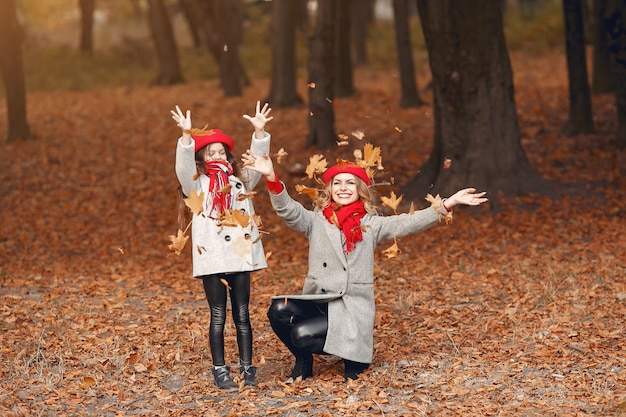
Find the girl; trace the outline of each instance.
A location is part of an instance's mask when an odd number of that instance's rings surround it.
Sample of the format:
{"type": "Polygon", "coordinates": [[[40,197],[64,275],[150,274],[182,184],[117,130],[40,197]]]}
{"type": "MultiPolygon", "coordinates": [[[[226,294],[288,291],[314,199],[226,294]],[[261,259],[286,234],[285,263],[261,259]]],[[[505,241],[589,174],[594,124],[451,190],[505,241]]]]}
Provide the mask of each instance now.
{"type": "MultiPolygon", "coordinates": [[[[202,280],[211,313],[209,339],[215,382],[220,389],[233,390],[239,388],[230,377],[230,368],[225,364],[224,345],[224,328],[226,317],[227,289],[230,295],[233,319],[236,327],[241,372],[246,386],[256,386],[255,378],[256,368],[252,366],[252,333],[248,309],[250,294],[250,272],[267,267],[263,247],[259,237],[258,226],[255,222],[253,204],[246,194],[255,187],[261,177],[259,173],[247,171],[240,175],[236,162],[231,153],[234,146],[233,139],[219,130],[192,129],[190,110],[184,115],[178,106],[172,112],[172,117],[183,132],[177,143],[175,168],[184,196],[202,198],[202,212],[193,214],[191,235],[193,244],[192,255],[193,276],[202,280]],[[228,221],[228,216],[237,213],[239,219],[248,219],[247,223],[228,221]]],[[[266,103],[261,110],[257,101],[255,116],[243,115],[254,127],[251,146],[254,151],[265,154],[269,152],[271,136],[264,130],[265,124],[273,118],[268,116],[271,110],[266,103]]]]}
{"type": "Polygon", "coordinates": [[[373,356],[373,335],[375,312],[374,289],[374,251],[378,242],[423,231],[438,222],[440,214],[445,215],[457,204],[478,205],[487,201],[484,192],[476,193],[473,188],[463,189],[444,200],[439,213],[429,207],[410,214],[379,216],[375,212],[373,191],[369,187],[371,181],[365,169],[345,161],[326,170],[322,177],[325,188],[314,201],[315,210],[308,210],[290,197],[276,175],[270,158],[250,151],[242,156],[245,168],[259,172],[265,176],[274,209],[290,228],[305,234],[309,241],[309,267],[301,295],[284,295],[273,297],[268,316],[273,330],[295,357],[295,365],[289,377],[304,379],[313,375],[313,354],[331,354],[341,357],[344,363],[344,378],[356,379],[361,372],[368,368],[373,356]]]}

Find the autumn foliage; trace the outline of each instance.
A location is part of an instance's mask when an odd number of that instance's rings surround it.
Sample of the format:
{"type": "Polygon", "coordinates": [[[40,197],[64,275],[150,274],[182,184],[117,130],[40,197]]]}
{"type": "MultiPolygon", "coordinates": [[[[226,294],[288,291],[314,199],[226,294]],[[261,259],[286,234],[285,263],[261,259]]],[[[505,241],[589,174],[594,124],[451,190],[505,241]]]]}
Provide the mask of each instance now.
{"type": "MultiPolygon", "coordinates": [[[[235,138],[235,153],[244,153],[251,131],[243,116],[268,90],[267,80],[256,80],[241,98],[221,99],[217,80],[170,87],[138,87],[29,94],[29,119],[36,141],[2,143],[0,247],[0,414],[10,416],[96,415],[169,416],[321,416],[622,415],[626,410],[626,220],[625,156],[612,143],[616,130],[614,101],[610,96],[593,97],[597,134],[568,137],[560,133],[567,116],[567,88],[563,54],[547,56],[512,56],[523,145],[532,164],[543,176],[561,184],[561,195],[489,196],[499,207],[455,208],[454,219],[420,235],[384,243],[377,252],[376,291],[377,311],[373,365],[358,381],[343,382],[341,364],[336,357],[316,357],[315,378],[284,384],[292,365],[290,355],[274,335],[265,314],[272,294],[299,292],[306,269],[306,238],[289,230],[272,212],[263,182],[251,197],[264,225],[263,244],[270,255],[268,269],[253,274],[251,307],[258,387],[224,395],[213,385],[207,336],[209,313],[201,283],[191,277],[191,247],[177,231],[178,186],[174,172],[175,141],[179,132],[168,113],[176,104],[191,109],[197,122],[222,129],[235,138]]],[[[361,71],[356,73],[357,96],[334,101],[339,139],[337,148],[323,153],[326,161],[355,160],[354,150],[370,143],[379,148],[387,181],[378,190],[387,213],[401,212],[441,203],[436,193],[417,202],[399,201],[398,187],[414,175],[429,155],[433,136],[432,108],[399,109],[398,80],[389,73],[361,71]]],[[[302,148],[307,131],[307,110],[303,108],[273,111],[274,119],[267,127],[273,136],[272,151],[282,150],[278,173],[293,196],[310,205],[309,192],[297,193],[294,186],[306,183],[309,158],[321,151],[302,148]]],[[[226,334],[227,364],[238,364],[234,326],[229,318],[226,334]]],[[[6,131],[6,106],[0,103],[0,131],[6,131]]]]}

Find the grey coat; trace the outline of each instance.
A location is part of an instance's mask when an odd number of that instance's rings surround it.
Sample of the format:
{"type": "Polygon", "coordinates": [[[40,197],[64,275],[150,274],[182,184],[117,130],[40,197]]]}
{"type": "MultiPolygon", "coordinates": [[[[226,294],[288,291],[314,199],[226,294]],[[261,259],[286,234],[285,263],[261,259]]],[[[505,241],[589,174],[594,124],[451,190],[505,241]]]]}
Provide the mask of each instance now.
{"type": "Polygon", "coordinates": [[[382,216],[366,214],[360,223],[364,227],[363,238],[349,254],[344,253],[345,239],[340,229],[329,222],[319,210],[308,210],[288,195],[285,189],[279,194],[270,193],[271,202],[276,212],[290,228],[304,234],[309,239],[309,269],[303,285],[302,295],[280,295],[271,298],[276,299],[307,299],[328,303],[328,332],[324,348],[325,352],[350,360],[365,363],[371,363],[373,354],[373,334],[375,314],[374,283],[374,251],[378,242],[423,231],[438,222],[439,214],[430,207],[413,213],[390,216],[382,216]]]}
{"type": "MultiPolygon", "coordinates": [[[[206,210],[199,214],[193,214],[191,237],[192,243],[192,254],[193,276],[198,277],[211,274],[250,271],[266,268],[267,264],[257,225],[252,219],[247,227],[238,226],[234,227],[221,225],[214,219],[215,213],[208,213],[211,203],[211,197],[208,192],[209,178],[203,174],[197,176],[193,138],[189,146],[184,146],[179,138],[176,151],[176,173],[184,194],[188,197],[193,190],[198,194],[203,191],[205,197],[203,206],[206,210]]],[[[232,175],[228,179],[231,185],[232,209],[240,209],[251,216],[255,213],[252,202],[249,198],[237,199],[242,194],[246,194],[253,189],[261,178],[261,174],[251,170],[244,170],[241,179],[232,175]]],[[[251,151],[260,155],[269,153],[271,136],[266,131],[266,136],[262,139],[257,139],[252,135],[251,151]]]]}

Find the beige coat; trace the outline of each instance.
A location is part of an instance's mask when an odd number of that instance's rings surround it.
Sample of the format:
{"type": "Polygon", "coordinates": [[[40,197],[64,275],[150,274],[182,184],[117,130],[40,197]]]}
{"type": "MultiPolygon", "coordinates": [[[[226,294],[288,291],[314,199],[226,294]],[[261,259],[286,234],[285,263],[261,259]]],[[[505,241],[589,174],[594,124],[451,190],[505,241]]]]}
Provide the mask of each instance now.
{"type": "MultiPolygon", "coordinates": [[[[194,142],[192,138],[191,145],[184,146],[179,139],[176,152],[176,173],[184,194],[188,197],[193,191],[197,193],[204,192],[205,199],[203,205],[205,212],[193,215],[191,236],[193,273],[194,277],[219,273],[253,271],[267,267],[263,246],[259,237],[259,229],[252,219],[246,228],[239,226],[234,227],[220,225],[207,210],[211,207],[210,196],[208,192],[209,179],[205,174],[197,175],[195,159],[194,142]]],[[[232,204],[232,209],[240,209],[251,216],[255,213],[251,198],[237,199],[243,194],[248,194],[257,184],[262,175],[252,170],[244,170],[241,179],[234,176],[229,176],[229,182],[231,186],[232,204]]],[[[266,132],[266,136],[262,139],[257,139],[252,135],[251,151],[257,154],[269,154],[271,136],[266,132]]]]}
{"type": "Polygon", "coordinates": [[[280,295],[272,298],[309,299],[328,303],[328,332],[324,348],[325,352],[350,360],[365,363],[371,363],[373,354],[373,334],[375,314],[374,283],[374,251],[378,242],[423,231],[438,222],[439,214],[430,207],[413,213],[390,216],[365,215],[360,223],[364,227],[363,240],[357,243],[355,249],[346,255],[344,251],[345,247],[345,239],[339,228],[329,222],[319,210],[307,210],[301,204],[293,200],[284,189],[280,194],[270,194],[272,204],[277,213],[290,228],[305,234],[309,241],[309,269],[303,285],[302,295],[280,295]]]}

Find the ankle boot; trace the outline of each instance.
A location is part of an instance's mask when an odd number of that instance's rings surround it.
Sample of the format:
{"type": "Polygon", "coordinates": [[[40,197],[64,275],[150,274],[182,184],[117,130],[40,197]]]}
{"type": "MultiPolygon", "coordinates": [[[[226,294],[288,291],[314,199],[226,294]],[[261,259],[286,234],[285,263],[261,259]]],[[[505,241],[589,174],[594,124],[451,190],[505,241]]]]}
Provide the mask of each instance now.
{"type": "Polygon", "coordinates": [[[230,367],[223,365],[225,366],[219,366],[213,368],[212,372],[214,376],[216,385],[221,389],[230,391],[239,389],[237,385],[230,377],[230,367]]]}
{"type": "Polygon", "coordinates": [[[256,386],[256,384],[255,377],[257,368],[249,365],[243,365],[241,366],[240,367],[240,371],[243,376],[244,380],[244,386],[256,386]]]}
{"type": "Polygon", "coordinates": [[[291,373],[290,378],[295,379],[302,376],[302,380],[313,376],[313,357],[314,356],[310,355],[306,357],[296,357],[296,361],[293,369],[291,373]]]}
{"type": "Polygon", "coordinates": [[[369,368],[370,363],[362,363],[348,360],[344,358],[343,362],[345,367],[344,372],[344,379],[346,380],[350,379],[354,380],[358,379],[359,375],[367,369],[369,368]]]}

